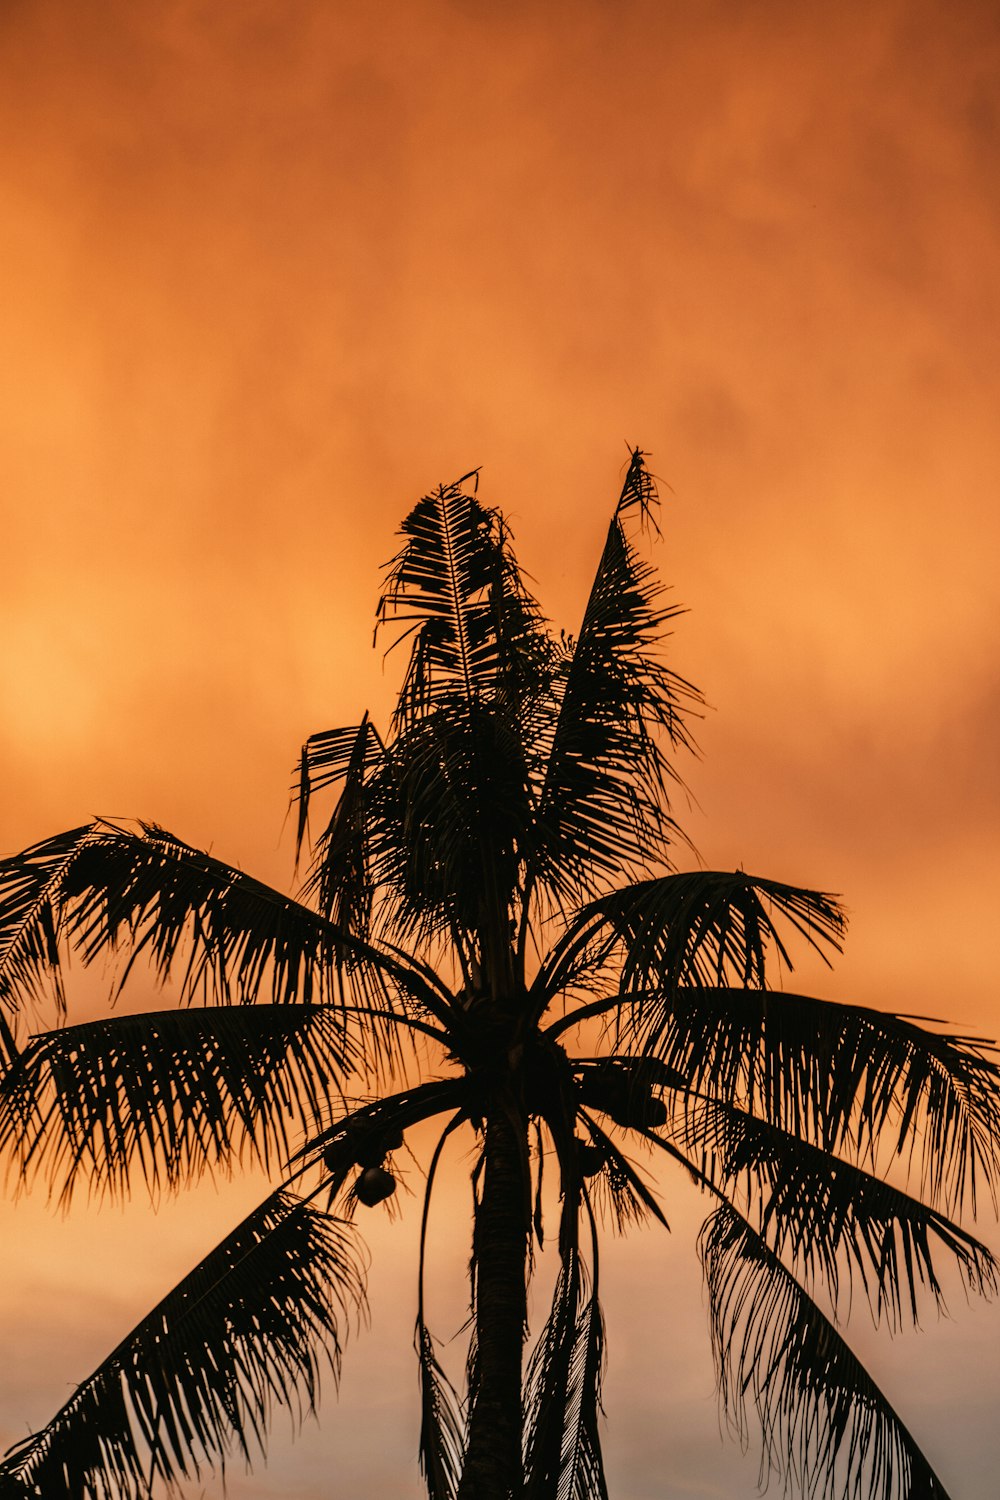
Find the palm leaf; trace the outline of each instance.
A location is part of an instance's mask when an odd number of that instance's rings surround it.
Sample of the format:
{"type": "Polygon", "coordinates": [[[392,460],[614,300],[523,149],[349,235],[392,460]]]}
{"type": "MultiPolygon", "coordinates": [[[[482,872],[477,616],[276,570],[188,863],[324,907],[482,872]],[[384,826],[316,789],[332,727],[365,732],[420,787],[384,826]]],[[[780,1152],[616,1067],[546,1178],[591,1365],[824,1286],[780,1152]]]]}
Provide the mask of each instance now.
{"type": "Polygon", "coordinates": [[[630,460],[616,509],[616,516],[620,516],[637,509],[642,527],[651,529],[660,534],[655,515],[659,502],[656,483],[645,462],[648,455],[637,447],[630,451],[630,460]]]}
{"type": "Polygon", "coordinates": [[[539,1004],[621,953],[623,991],[570,1013],[548,1029],[553,1036],[590,1015],[613,1013],[618,1042],[631,1042],[688,1080],[688,1088],[746,1108],[826,1147],[858,1155],[872,1152],[877,1139],[895,1138],[895,1152],[917,1167],[921,1189],[935,1205],[957,1210],[984,1179],[991,1188],[998,1169],[999,1069],[989,1055],[991,1044],[929,1030],[906,1017],[766,989],[766,964],[772,949],[789,969],[793,963],[778,919],[819,951],[839,947],[845,922],[837,901],[829,895],[737,873],[695,872],[661,877],[631,885],[588,904],[570,924],[538,975],[539,1004]]]}
{"type": "Polygon", "coordinates": [[[604,1319],[595,1288],[579,1315],[570,1365],[565,1433],[557,1500],[608,1500],[598,1422],[602,1410],[601,1393],[604,1358],[604,1319]]]}
{"type": "Polygon", "coordinates": [[[421,1396],[421,1422],[419,1444],[419,1463],[426,1483],[428,1500],[454,1500],[457,1493],[465,1444],[465,1434],[454,1390],[437,1357],[433,1338],[421,1316],[417,1324],[415,1343],[417,1353],[421,1396]]]}
{"type": "Polygon", "coordinates": [[[368,830],[366,814],[365,779],[368,767],[366,750],[370,737],[364,723],[358,735],[345,775],[343,787],[329,822],[317,845],[316,856],[305,893],[314,895],[323,915],[345,930],[367,939],[370,932],[370,919],[374,890],[368,867],[368,830]]]}
{"type": "Polygon", "coordinates": [[[395,644],[410,640],[410,660],[385,758],[365,786],[365,834],[369,876],[381,895],[381,929],[403,942],[427,941],[447,935],[481,966],[508,965],[507,913],[514,902],[519,870],[533,842],[532,771],[537,720],[546,714],[553,648],[517,564],[502,516],[461,491],[461,481],[423,499],[403,524],[404,545],[392,566],[379,609],[379,623],[396,629],[395,644]]]}
{"type": "Polygon", "coordinates": [[[557,1495],[562,1468],[562,1456],[571,1360],[576,1337],[580,1294],[579,1254],[573,1249],[565,1255],[557,1277],[550,1313],[533,1350],[526,1371],[524,1409],[524,1446],[525,1500],[546,1500],[557,1495]]]}
{"type": "MultiPolygon", "coordinates": [[[[620,1234],[632,1226],[646,1223],[651,1217],[667,1230],[670,1226],[652,1190],[616,1142],[584,1109],[579,1109],[577,1118],[586,1130],[589,1142],[597,1148],[601,1158],[601,1169],[594,1180],[594,1190],[600,1209],[608,1211],[620,1234]]],[[[656,1136],[651,1137],[639,1127],[643,1137],[662,1144],[656,1136]]]]}
{"type": "Polygon", "coordinates": [[[124,945],[131,955],[121,983],[141,957],[150,960],[161,982],[171,978],[182,956],[181,1000],[208,996],[226,1003],[254,1000],[264,991],[277,1003],[332,1001],[346,1006],[375,1000],[379,1007],[394,1006],[402,1018],[414,1006],[440,1014],[446,990],[429,982],[427,969],[401,955],[376,948],[287,897],[153,825],[139,824],[137,830],[101,820],[35,847],[0,870],[0,929],[9,939],[0,959],[0,977],[9,1006],[31,997],[42,969],[58,965],[60,942],[68,943],[87,963],[124,945]]]}
{"type": "Polygon", "coordinates": [[[259,1448],[274,1405],[285,1405],[297,1416],[315,1408],[323,1365],[338,1375],[346,1324],[364,1310],[364,1270],[348,1227],[280,1191],[258,1208],[160,1303],[78,1388],[47,1427],[15,1447],[0,1466],[0,1495],[72,1495],[84,1500],[141,1500],[157,1478],[169,1485],[198,1474],[203,1462],[222,1464],[234,1447],[248,1459],[259,1448]]]}
{"type": "Polygon", "coordinates": [[[957,1212],[968,1195],[974,1213],[977,1187],[985,1182],[992,1192],[1000,1161],[1000,1069],[988,1054],[992,1046],[972,1038],[932,1031],[903,1016],[778,991],[682,986],[656,1003],[656,996],[641,1001],[646,1050],[688,1080],[688,1088],[748,1110],[824,1147],[859,1159],[874,1152],[880,1143],[915,1170],[921,1196],[950,1213],[957,1212]]]}
{"type": "Polygon", "coordinates": [[[595,1287],[588,1291],[578,1251],[573,1247],[565,1253],[555,1286],[551,1311],[530,1358],[526,1375],[524,1484],[524,1500],[608,1500],[598,1429],[603,1358],[603,1321],[595,1287]]]}
{"type": "Polygon", "coordinates": [[[526,589],[511,549],[508,531],[498,511],[488,509],[461,489],[472,473],[422,499],[401,526],[404,544],[391,566],[378,610],[379,625],[396,627],[394,644],[411,639],[410,661],[399,701],[396,723],[409,723],[443,697],[457,697],[466,704],[517,692],[517,686],[533,691],[537,673],[532,667],[547,656],[536,604],[526,589]]]}
{"type": "Polygon", "coordinates": [[[947,1500],[945,1489],[895,1411],[834,1326],[745,1219],[725,1203],[710,1216],[701,1233],[700,1249],[708,1291],[713,1348],[721,1397],[727,1417],[745,1447],[748,1437],[746,1394],[752,1395],[763,1430],[762,1484],[770,1468],[782,1473],[811,1500],[947,1500]]]}
{"type": "Polygon", "coordinates": [[[987,1247],[941,1214],[887,1182],[767,1122],[727,1105],[706,1101],[684,1114],[680,1134],[693,1166],[728,1194],[743,1182],[749,1211],[773,1251],[785,1255],[811,1279],[821,1274],[837,1302],[840,1283],[840,1258],[845,1256],[849,1273],[859,1273],[876,1320],[883,1311],[897,1327],[902,1317],[904,1292],[914,1324],[918,1318],[918,1290],[925,1287],[941,1311],[943,1300],[934,1257],[935,1248],[951,1258],[969,1291],[986,1296],[997,1290],[997,1262],[987,1247]]]}
{"type": "Polygon", "coordinates": [[[367,940],[374,887],[368,873],[366,850],[365,780],[384,752],[381,742],[366,714],[359,727],[311,736],[302,749],[298,793],[299,808],[296,849],[298,856],[306,832],[310,799],[316,788],[343,782],[331,819],[317,845],[317,856],[306,890],[316,895],[321,913],[342,928],[367,940]]]}
{"type": "Polygon", "coordinates": [[[586,904],[576,914],[550,956],[548,965],[560,986],[581,971],[580,957],[595,955],[602,964],[616,948],[622,953],[622,989],[669,991],[678,984],[716,986],[730,984],[763,988],[768,984],[767,967],[772,954],[791,971],[793,966],[786,933],[796,933],[826,960],[828,948],[839,952],[847,922],[835,896],[737,872],[696,871],[675,873],[630,884],[586,904]]]}
{"type": "Polygon", "coordinates": [[[12,1150],[23,1180],[42,1174],[67,1201],[80,1175],[123,1197],[137,1169],[152,1191],[197,1177],[207,1167],[228,1165],[243,1154],[268,1168],[275,1148],[287,1156],[291,1131],[300,1134],[330,1112],[330,1096],[340,1094],[348,1074],[362,1061],[357,1037],[346,1034],[339,1006],[261,1004],[122,1016],[66,1027],[32,1038],[0,1085],[0,1146],[12,1150]]]}
{"type": "Polygon", "coordinates": [[[560,892],[576,891],[596,879],[619,873],[623,866],[644,868],[661,857],[679,832],[668,811],[667,787],[678,778],[660,739],[675,748],[689,744],[683,712],[701,701],[696,690],[664,666],[656,650],[666,625],[679,611],[661,604],[663,590],[649,565],[641,561],[626,534],[621,516],[636,504],[646,511],[655,495],[640,454],[636,456],[611,525],[578,637],[567,641],[559,675],[554,681],[555,714],[544,773],[537,795],[540,851],[532,872],[560,892]]]}
{"type": "Polygon", "coordinates": [[[366,785],[366,847],[370,877],[379,890],[390,933],[401,941],[426,941],[440,934],[474,933],[489,925],[501,925],[507,947],[508,916],[526,840],[530,839],[531,813],[524,754],[519,735],[506,713],[491,704],[443,701],[389,744],[383,765],[366,785]]]}
{"type": "Polygon", "coordinates": [[[428,1500],[456,1500],[465,1448],[465,1432],[454,1389],[438,1360],[433,1339],[426,1325],[424,1295],[427,1231],[431,1198],[437,1170],[445,1143],[464,1118],[460,1111],[440,1135],[428,1169],[421,1224],[418,1276],[418,1311],[415,1341],[418,1358],[421,1398],[421,1423],[419,1443],[419,1462],[427,1486],[428,1500]]]}
{"type": "Polygon", "coordinates": [[[361,757],[367,767],[376,763],[382,753],[379,738],[366,712],[360,724],[311,735],[302,748],[298,770],[299,779],[292,791],[301,808],[317,790],[342,783],[361,757]]]}
{"type": "Polygon", "coordinates": [[[25,1000],[40,1000],[54,991],[60,1010],[65,1008],[61,985],[57,916],[60,893],[68,871],[93,837],[92,827],[84,826],[42,841],[19,854],[0,861],[0,1001],[15,1015],[25,1000]]]}

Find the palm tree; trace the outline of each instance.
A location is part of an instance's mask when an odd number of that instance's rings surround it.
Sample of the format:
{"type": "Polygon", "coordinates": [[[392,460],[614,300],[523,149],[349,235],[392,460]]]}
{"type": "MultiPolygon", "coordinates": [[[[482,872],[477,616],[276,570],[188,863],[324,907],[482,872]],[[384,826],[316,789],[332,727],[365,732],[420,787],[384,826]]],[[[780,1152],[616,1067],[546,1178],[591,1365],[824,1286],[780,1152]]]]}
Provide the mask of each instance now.
{"type": "Polygon", "coordinates": [[[790,967],[793,938],[825,953],[840,947],[845,917],[832,896],[737,872],[678,871],[671,852],[684,844],[669,806],[698,693],[664,664],[659,645],[674,614],[639,548],[657,499],[642,452],[633,451],[578,636],[551,632],[525,584],[504,518],[477,498],[477,473],[422,498],[405,522],[379,607],[379,626],[410,652],[397,707],[385,734],[371,720],[310,738],[302,752],[297,791],[300,844],[316,794],[337,791],[301,899],[290,899],[153,825],[98,822],[43,841],[0,866],[0,1138],[23,1181],[43,1178],[65,1198],[80,1181],[119,1196],[139,1177],[156,1193],[245,1160],[270,1170],[275,1190],[130,1333],[45,1426],[0,1464],[0,1496],[137,1497],[261,1443],[272,1406],[313,1407],[323,1366],[339,1369],[344,1334],[364,1304],[364,1277],[355,1224],[358,1208],[392,1197],[405,1137],[426,1122],[438,1122],[424,1181],[416,1340],[422,1395],[420,1458],[430,1500],[596,1500],[607,1495],[599,1429],[604,1343],[597,1254],[602,1223],[665,1222],[650,1163],[680,1171],[712,1204],[700,1240],[721,1401],[744,1439],[749,1395],[763,1425],[764,1459],[808,1495],[944,1498],[944,1489],[896,1412],[845,1342],[838,1315],[854,1282],[876,1315],[895,1323],[940,1300],[939,1260],[950,1261],[974,1293],[995,1287],[995,1260],[955,1219],[996,1176],[1000,1074],[985,1045],[889,1014],[770,988],[767,972],[790,967]],[[460,1403],[441,1365],[424,1313],[424,1247],[429,1207],[445,1144],[461,1132],[473,1146],[474,1213],[467,1395],[460,1403]],[[68,950],[90,963],[114,950],[124,955],[123,985],[141,960],[180,989],[177,1008],[68,1024],[59,970],[68,950]],[[558,1267],[550,1312],[526,1361],[526,1284],[553,1213],[558,1267]],[[26,1008],[54,994],[58,1024],[25,1037],[26,1008]]]}

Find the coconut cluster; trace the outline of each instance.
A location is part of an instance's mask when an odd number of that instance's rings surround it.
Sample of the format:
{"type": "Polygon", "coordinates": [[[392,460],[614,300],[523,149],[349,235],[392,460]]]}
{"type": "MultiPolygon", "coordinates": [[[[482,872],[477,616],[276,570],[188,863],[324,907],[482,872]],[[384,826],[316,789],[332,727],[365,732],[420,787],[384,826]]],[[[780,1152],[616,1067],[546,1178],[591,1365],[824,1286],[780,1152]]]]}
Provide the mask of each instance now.
{"type": "Polygon", "coordinates": [[[356,1197],[364,1206],[372,1207],[390,1197],[396,1190],[396,1178],[383,1164],[391,1151],[401,1148],[404,1141],[403,1130],[391,1129],[372,1133],[356,1139],[349,1137],[328,1146],[323,1154],[324,1163],[332,1173],[342,1170],[346,1160],[356,1163],[361,1169],[355,1181],[353,1190],[356,1197]]]}

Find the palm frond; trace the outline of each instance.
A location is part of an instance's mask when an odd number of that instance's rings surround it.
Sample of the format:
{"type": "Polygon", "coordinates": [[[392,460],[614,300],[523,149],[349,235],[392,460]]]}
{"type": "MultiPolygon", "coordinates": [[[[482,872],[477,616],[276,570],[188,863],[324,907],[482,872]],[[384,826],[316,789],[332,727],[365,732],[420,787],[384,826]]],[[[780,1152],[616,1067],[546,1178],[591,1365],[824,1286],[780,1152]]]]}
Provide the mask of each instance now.
{"type": "Polygon", "coordinates": [[[293,799],[301,805],[319,790],[340,784],[350,773],[352,768],[362,758],[366,767],[376,764],[382,752],[380,740],[367,712],[360,724],[317,733],[310,736],[302,748],[298,769],[298,779],[292,790],[293,799]]]}
{"type": "Polygon", "coordinates": [[[595,1286],[578,1319],[569,1373],[566,1425],[557,1500],[609,1500],[598,1423],[602,1411],[601,1394],[604,1360],[604,1321],[595,1286]]]}
{"type": "Polygon", "coordinates": [[[835,1327],[746,1220],[725,1203],[712,1214],[701,1231],[700,1249],[709,1297],[711,1331],[720,1394],[728,1420],[745,1447],[748,1441],[747,1394],[753,1399],[763,1432],[762,1484],[771,1469],[781,1473],[811,1500],[947,1500],[945,1489],[895,1411],[835,1327]]]}
{"type": "Polygon", "coordinates": [[[349,1228],[281,1191],[261,1205],[153,1310],[74,1393],[48,1426],[11,1450],[0,1467],[0,1495],[72,1495],[84,1500],[146,1500],[156,1479],[170,1485],[199,1474],[204,1463],[223,1465],[234,1447],[248,1460],[263,1444],[265,1428],[275,1405],[290,1407],[294,1419],[315,1408],[324,1364],[337,1376],[348,1323],[364,1312],[365,1270],[349,1228]]]}
{"type": "Polygon", "coordinates": [[[849,1277],[859,1275],[876,1321],[885,1312],[893,1326],[900,1325],[906,1300],[912,1321],[919,1319],[918,1294],[924,1288],[941,1311],[943,1300],[934,1251],[949,1257],[970,1292],[987,1296],[997,1291],[997,1262],[987,1247],[938,1212],[884,1180],[733,1106],[705,1101],[683,1113],[679,1135],[694,1166],[729,1196],[742,1185],[749,1215],[775,1254],[787,1256],[810,1282],[820,1275],[837,1304],[843,1264],[849,1277]]]}
{"type": "Polygon", "coordinates": [[[306,890],[316,896],[320,912],[345,930],[367,939],[374,888],[368,872],[365,803],[365,778],[384,753],[381,742],[366,714],[358,728],[311,736],[302,750],[298,794],[299,809],[296,851],[298,856],[306,832],[311,794],[319,787],[343,782],[332,816],[317,844],[316,856],[306,890]]]}
{"type": "Polygon", "coordinates": [[[407,638],[411,641],[410,661],[399,701],[396,723],[410,723],[443,697],[456,697],[466,704],[515,692],[519,683],[533,692],[537,666],[547,654],[537,606],[525,586],[511,549],[509,534],[500,513],[485,507],[461,488],[471,474],[422,498],[401,527],[404,544],[391,566],[378,610],[379,627],[396,626],[394,645],[407,638]]]}
{"type": "Polygon", "coordinates": [[[954,1215],[968,1197],[974,1213],[977,1191],[984,1183],[992,1195],[1000,1164],[1000,1068],[990,1055],[992,1044],[923,1027],[905,1016],[777,991],[683,986],[662,997],[658,1011],[651,997],[643,999],[641,1039],[647,1051],[688,1080],[689,1089],[741,1107],[827,1149],[861,1160],[881,1148],[892,1151],[917,1181],[919,1192],[933,1205],[954,1215]]]}
{"type": "Polygon", "coordinates": [[[568,924],[565,934],[548,960],[559,985],[580,971],[579,957],[595,955],[603,963],[617,949],[622,955],[621,988],[639,991],[650,989],[668,993],[679,984],[712,986],[735,985],[763,988],[768,984],[768,964],[775,956],[789,971],[794,967],[787,936],[794,933],[828,961],[828,950],[839,952],[846,929],[845,914],[835,896],[737,872],[694,871],[670,874],[630,884],[585,904],[568,924]]]}
{"type": "Polygon", "coordinates": [[[648,455],[636,446],[630,452],[629,464],[616,509],[616,516],[620,517],[633,509],[638,511],[641,526],[660,534],[655,514],[659,501],[655,480],[644,461],[648,455]]]}
{"type": "Polygon", "coordinates": [[[174,1189],[212,1166],[227,1169],[233,1160],[244,1156],[269,1168],[275,1150],[287,1157],[291,1139],[326,1117],[354,1067],[363,1063],[357,1036],[345,1031],[343,1012],[333,1006],[261,1004],[119,1016],[58,1029],[31,1039],[0,1084],[0,1146],[11,1153],[22,1181],[41,1176],[67,1201],[80,1177],[115,1196],[126,1196],[137,1172],[152,1191],[174,1189]]]}
{"type": "Polygon", "coordinates": [[[54,992],[60,1010],[66,1009],[61,984],[58,919],[61,890],[69,869],[93,838],[93,827],[83,826],[39,842],[19,854],[0,861],[0,1002],[15,1015],[25,1001],[39,1000],[54,992]]]}
{"type": "MultiPolygon", "coordinates": [[[[442,1011],[442,990],[429,983],[426,969],[397,953],[388,954],[265,885],[149,823],[132,828],[102,820],[37,846],[6,864],[9,905],[0,874],[0,931],[8,930],[8,947],[0,959],[0,976],[9,1006],[31,996],[43,970],[57,967],[63,942],[87,963],[123,948],[130,954],[121,984],[139,959],[148,959],[161,982],[179,973],[182,1002],[208,997],[224,1003],[252,1001],[267,992],[275,1003],[378,1001],[381,1009],[442,1011]]],[[[380,1040],[393,1044],[388,1031],[380,1040]]]]}
{"type": "Polygon", "coordinates": [[[419,1463],[426,1483],[428,1500],[454,1500],[457,1492],[465,1446],[465,1433],[455,1392],[437,1357],[434,1341],[422,1317],[417,1324],[415,1346],[417,1351],[421,1397],[421,1421],[419,1445],[419,1463]]]}
{"type": "Polygon", "coordinates": [[[445,1143],[462,1121],[464,1116],[459,1112],[440,1135],[427,1174],[421,1225],[418,1276],[418,1309],[415,1342],[418,1358],[421,1399],[421,1423],[419,1443],[419,1463],[427,1486],[428,1500],[455,1500],[460,1480],[466,1437],[456,1394],[438,1359],[433,1339],[425,1321],[425,1279],[427,1231],[431,1199],[437,1170],[445,1143]]]}
{"type": "Polygon", "coordinates": [[[384,761],[365,783],[365,832],[368,874],[380,894],[382,930],[407,943],[455,936],[483,966],[508,964],[507,914],[515,899],[519,870],[533,842],[532,772],[537,738],[535,721],[547,712],[554,649],[516,561],[504,518],[462,491],[462,480],[422,499],[403,525],[404,545],[392,565],[379,609],[379,625],[395,629],[395,644],[410,641],[410,659],[384,761]]]}
{"type": "MultiPolygon", "coordinates": [[[[597,1149],[601,1163],[600,1172],[595,1176],[593,1189],[598,1206],[603,1212],[608,1211],[620,1234],[632,1227],[646,1223],[651,1217],[668,1231],[670,1226],[654,1193],[633,1163],[608,1132],[601,1127],[587,1110],[579,1109],[577,1118],[587,1132],[588,1141],[597,1149]]],[[[662,1145],[656,1136],[650,1137],[642,1126],[637,1129],[644,1139],[651,1139],[662,1145]]],[[[615,1115],[608,1115],[616,1124],[615,1115]]]]}
{"type": "Polygon", "coordinates": [[[520,737],[507,715],[491,705],[442,702],[388,745],[384,763],[366,785],[366,843],[369,873],[379,890],[392,936],[419,944],[443,933],[475,932],[500,919],[508,948],[508,906],[513,899],[525,841],[530,838],[531,814],[524,752],[520,737]]]}
{"type": "Polygon", "coordinates": [[[550,1313],[529,1360],[525,1383],[525,1407],[524,1500],[608,1500],[598,1431],[603,1365],[603,1320],[595,1286],[589,1290],[578,1250],[571,1248],[565,1254],[557,1279],[550,1313]]]}
{"type": "Polygon", "coordinates": [[[555,712],[544,773],[538,792],[539,850],[533,873],[560,892],[571,893],[628,868],[643,868],[666,857],[667,846],[681,834],[669,813],[668,787],[679,779],[664,742],[673,750],[691,746],[684,715],[702,701],[696,690],[664,665],[657,650],[667,624],[680,610],[661,604],[663,590],[650,566],[640,559],[626,533],[621,516],[634,504],[648,510],[654,491],[639,454],[613,518],[578,637],[567,641],[553,691],[555,712]]]}

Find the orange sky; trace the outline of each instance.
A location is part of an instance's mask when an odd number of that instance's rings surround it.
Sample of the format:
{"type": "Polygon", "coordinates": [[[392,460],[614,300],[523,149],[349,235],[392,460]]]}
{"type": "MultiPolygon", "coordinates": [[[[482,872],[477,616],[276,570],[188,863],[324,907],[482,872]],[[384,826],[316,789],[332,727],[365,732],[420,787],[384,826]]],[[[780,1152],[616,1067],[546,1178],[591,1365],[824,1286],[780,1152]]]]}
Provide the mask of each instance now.
{"type": "MultiPolygon", "coordinates": [[[[992,949],[998,889],[998,399],[1000,395],[1000,25],[990,4],[879,0],[823,7],[778,0],[659,3],[245,3],[7,0],[0,7],[0,285],[4,286],[0,466],[3,519],[0,848],[8,851],[97,813],[147,816],[284,886],[291,880],[291,841],[281,836],[290,768],[303,737],[386,705],[392,682],[368,647],[379,573],[401,516],[425,488],[483,464],[483,493],[513,518],[521,557],[554,619],[576,626],[629,440],[651,451],[667,502],[658,563],[692,613],[679,623],[674,662],[710,699],[686,824],[706,861],[844,892],[854,918],[850,946],[823,992],[1000,1032],[992,949]]],[[[0,1442],[42,1422],[114,1339],[234,1218],[246,1186],[162,1207],[62,1220],[34,1201],[5,1212],[0,1442]]],[[[752,1495],[757,1463],[719,1445],[689,1206],[676,1208],[676,1234],[610,1254],[609,1464],[615,1500],[752,1495]]],[[[233,1471],[233,1500],[415,1495],[416,1383],[410,1348],[412,1226],[374,1225],[376,1327],[349,1352],[341,1407],[251,1481],[233,1471]]],[[[999,1464],[1000,1314],[957,1304],[954,1324],[878,1347],[871,1360],[956,1496],[986,1500],[999,1464]]],[[[453,1285],[468,1255],[463,1228],[441,1252],[453,1285]]]]}

